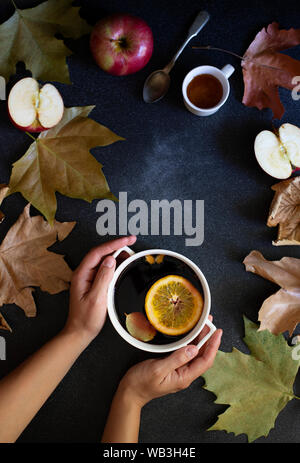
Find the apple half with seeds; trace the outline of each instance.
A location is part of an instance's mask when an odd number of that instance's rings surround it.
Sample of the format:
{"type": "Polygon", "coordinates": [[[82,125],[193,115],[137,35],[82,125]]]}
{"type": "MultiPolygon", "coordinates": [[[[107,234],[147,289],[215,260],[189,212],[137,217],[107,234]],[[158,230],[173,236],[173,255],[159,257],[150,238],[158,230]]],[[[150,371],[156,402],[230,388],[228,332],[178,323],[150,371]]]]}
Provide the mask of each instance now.
{"type": "Polygon", "coordinates": [[[10,92],[8,99],[8,109],[9,115],[14,125],[21,130],[31,132],[41,132],[50,129],[59,123],[63,116],[64,110],[64,105],[62,97],[54,85],[48,83],[40,88],[39,83],[34,79],[29,77],[20,80],[15,84],[10,92]]]}
{"type": "Polygon", "coordinates": [[[129,314],[126,314],[126,327],[130,335],[139,340],[144,342],[148,342],[154,338],[156,334],[156,330],[150,323],[144,314],[140,312],[133,312],[129,314]]]}
{"type": "Polygon", "coordinates": [[[297,126],[287,123],[280,127],[277,134],[267,130],[260,132],[255,139],[254,149],[257,160],[263,170],[274,178],[283,179],[289,178],[294,169],[300,167],[300,130],[297,126]]]}

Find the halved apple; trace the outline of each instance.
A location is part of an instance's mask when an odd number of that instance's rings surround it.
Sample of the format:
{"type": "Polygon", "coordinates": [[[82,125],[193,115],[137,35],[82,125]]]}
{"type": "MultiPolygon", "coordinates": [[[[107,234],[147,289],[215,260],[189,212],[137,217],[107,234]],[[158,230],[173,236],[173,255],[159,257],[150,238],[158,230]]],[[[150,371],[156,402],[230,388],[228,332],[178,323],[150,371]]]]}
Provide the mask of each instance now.
{"type": "Polygon", "coordinates": [[[9,95],[8,102],[8,109],[11,120],[18,128],[24,131],[35,132],[40,132],[52,128],[60,122],[64,112],[64,104],[61,96],[56,87],[51,84],[46,84],[41,88],[35,79],[28,77],[17,82],[12,89],[9,95]]]}
{"type": "Polygon", "coordinates": [[[270,131],[265,130],[259,133],[255,140],[254,149],[257,160],[263,170],[270,175],[278,179],[286,179],[291,175],[295,167],[300,167],[300,130],[297,126],[287,123],[279,127],[278,135],[270,131]]]}

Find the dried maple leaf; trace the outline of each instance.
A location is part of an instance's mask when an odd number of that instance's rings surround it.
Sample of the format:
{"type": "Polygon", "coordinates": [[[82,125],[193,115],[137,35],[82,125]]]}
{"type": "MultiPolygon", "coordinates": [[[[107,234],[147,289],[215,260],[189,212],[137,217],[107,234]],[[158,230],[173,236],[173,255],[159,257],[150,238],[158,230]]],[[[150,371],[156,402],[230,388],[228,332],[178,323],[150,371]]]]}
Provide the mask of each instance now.
{"type": "MultiPolygon", "coordinates": [[[[8,186],[5,184],[0,184],[0,205],[6,195],[8,190],[8,186]]],[[[11,331],[11,329],[1,313],[0,314],[0,329],[7,330],[11,331]]],[[[5,217],[2,211],[0,209],[0,224],[4,219],[5,217]]]]}
{"type": "Polygon", "coordinates": [[[247,106],[254,106],[260,109],[267,108],[271,108],[275,118],[281,118],[285,112],[279,96],[278,87],[283,87],[289,89],[293,89],[292,79],[296,76],[300,76],[300,62],[286,55],[278,52],[300,44],[300,29],[280,30],[278,23],[274,22],[266,28],[263,28],[256,36],[244,55],[242,63],[245,89],[244,90],[243,103],[247,106]]]}
{"type": "Polygon", "coordinates": [[[267,224],[270,228],[279,225],[278,236],[277,240],[273,241],[273,245],[300,245],[300,177],[298,176],[275,184],[272,188],[275,192],[275,194],[271,204],[267,224]]]}
{"type": "Polygon", "coordinates": [[[0,329],[5,330],[12,332],[11,328],[10,327],[6,321],[1,313],[0,314],[0,329]]]}
{"type": "Polygon", "coordinates": [[[253,441],[262,436],[267,436],[270,430],[274,427],[277,416],[290,400],[297,398],[294,394],[293,386],[300,364],[300,360],[294,360],[292,356],[292,348],[287,343],[282,335],[275,336],[266,330],[262,331],[257,331],[257,326],[244,316],[245,332],[244,341],[252,355],[245,354],[234,348],[230,353],[218,351],[214,364],[203,376],[206,382],[204,387],[212,392],[217,396],[216,403],[231,405],[223,414],[219,415],[218,420],[209,430],[224,430],[238,435],[243,433],[247,434],[249,441],[253,441]]]}
{"type": "Polygon", "coordinates": [[[79,8],[71,6],[73,0],[49,0],[33,8],[21,10],[16,8],[14,14],[4,23],[0,25],[0,40],[1,44],[0,53],[0,74],[8,80],[10,75],[15,73],[16,62],[23,61],[34,77],[42,80],[59,81],[65,83],[70,83],[68,67],[66,61],[66,57],[72,53],[64,44],[62,40],[55,38],[54,34],[61,33],[64,37],[76,39],[82,35],[89,32],[91,28],[87,24],[78,14],[79,8]]]}
{"type": "Polygon", "coordinates": [[[54,221],[53,227],[40,216],[30,217],[30,205],[27,205],[15,224],[9,230],[0,246],[0,305],[14,303],[23,309],[27,317],[34,317],[36,313],[36,306],[32,294],[34,287],[40,287],[41,291],[46,291],[53,295],[68,289],[72,273],[63,257],[46,249],[57,241],[61,241],[67,237],[75,225],[75,222],[67,222],[61,223],[54,221]]]}
{"type": "MultiPolygon", "coordinates": [[[[1,205],[3,200],[5,197],[7,193],[9,188],[8,187],[6,184],[0,184],[0,205],[1,205]]],[[[2,211],[0,209],[0,224],[3,221],[5,217],[2,211]]]]}
{"type": "Polygon", "coordinates": [[[36,140],[29,148],[23,157],[14,163],[9,184],[9,194],[19,192],[35,207],[42,213],[52,225],[57,207],[55,192],[57,191],[69,197],[82,199],[89,202],[97,198],[115,198],[110,192],[106,179],[101,169],[102,165],[90,154],[89,149],[98,146],[105,146],[123,139],[102,125],[87,117],[95,106],[66,108],[62,121],[52,129],[42,132],[36,140]]]}
{"type": "Polygon", "coordinates": [[[282,333],[289,330],[290,337],[300,321],[300,259],[289,257],[285,257],[278,261],[267,261],[259,251],[252,251],[244,260],[246,270],[259,275],[279,285],[282,288],[265,300],[260,309],[258,318],[261,323],[259,330],[268,330],[274,334],[282,333]]]}

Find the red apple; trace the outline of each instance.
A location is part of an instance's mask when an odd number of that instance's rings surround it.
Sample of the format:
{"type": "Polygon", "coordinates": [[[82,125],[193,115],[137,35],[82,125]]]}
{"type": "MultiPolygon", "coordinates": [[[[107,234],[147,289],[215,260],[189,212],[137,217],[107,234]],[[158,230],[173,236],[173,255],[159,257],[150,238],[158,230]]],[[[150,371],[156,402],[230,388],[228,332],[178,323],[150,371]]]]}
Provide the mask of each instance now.
{"type": "Polygon", "coordinates": [[[90,43],[91,52],[97,64],[105,71],[114,75],[125,75],[134,73],[141,69],[148,63],[153,51],[153,36],[150,28],[145,21],[137,17],[127,14],[117,14],[101,19],[95,26],[91,34],[90,43]]]}
{"type": "Polygon", "coordinates": [[[29,77],[19,80],[13,87],[9,95],[8,102],[8,111],[11,120],[16,127],[24,131],[33,132],[41,132],[53,127],[58,124],[62,117],[64,112],[64,104],[61,96],[57,89],[51,84],[46,84],[40,89],[38,82],[34,79],[29,77]]]}

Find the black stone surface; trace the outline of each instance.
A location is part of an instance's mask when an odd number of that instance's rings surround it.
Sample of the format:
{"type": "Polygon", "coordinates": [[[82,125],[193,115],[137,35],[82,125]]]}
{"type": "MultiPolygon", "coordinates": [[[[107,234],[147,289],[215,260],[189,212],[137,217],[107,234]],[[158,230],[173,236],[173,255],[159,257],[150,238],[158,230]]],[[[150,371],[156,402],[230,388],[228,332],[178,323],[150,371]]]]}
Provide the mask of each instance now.
{"type": "MultiPolygon", "coordinates": [[[[129,200],[144,199],[149,204],[152,199],[205,199],[205,239],[201,248],[186,247],[183,236],[140,236],[135,249],[159,247],[173,249],[193,259],[206,275],[212,294],[212,311],[216,325],[224,330],[221,350],[230,351],[233,346],[248,352],[242,341],[243,331],[242,313],[255,321],[262,301],[276,290],[276,286],[245,271],[241,261],[252,249],[259,249],[268,259],[278,259],[284,256],[300,257],[300,250],[296,247],[273,247],[271,241],[276,237],[276,230],[267,228],[265,223],[272,194],[270,186],[276,182],[260,169],[254,157],[253,142],[258,131],[273,127],[270,110],[260,111],[242,106],[243,84],[240,62],[232,56],[213,51],[197,51],[188,46],[171,73],[172,83],[168,95],[159,103],[146,106],[141,97],[144,80],[150,72],[165,65],[181,43],[197,11],[206,8],[211,14],[211,21],[192,43],[222,47],[242,55],[260,28],[275,20],[284,28],[300,27],[299,2],[274,0],[244,2],[226,1],[134,0],[101,2],[97,0],[83,0],[76,3],[82,6],[81,15],[92,24],[106,13],[122,11],[143,17],[153,30],[155,42],[153,57],[145,68],[137,74],[124,77],[115,77],[104,73],[94,64],[90,55],[87,37],[68,43],[75,53],[68,60],[73,86],[57,84],[67,106],[96,104],[92,117],[125,137],[126,141],[104,148],[93,149],[93,154],[104,166],[104,171],[113,192],[127,191],[129,200]],[[186,73],[196,65],[209,64],[221,67],[227,63],[234,64],[236,71],[230,80],[232,88],[228,102],[215,116],[199,118],[187,112],[182,103],[181,84],[186,73]]],[[[20,438],[19,442],[99,442],[113,394],[121,377],[130,366],[150,356],[125,343],[108,321],[101,333],[82,355],[20,438]]],[[[246,442],[246,436],[205,431],[226,407],[214,404],[214,395],[202,389],[203,379],[198,379],[188,390],[153,401],[143,409],[140,436],[141,442],[170,442],[177,443],[212,442],[246,442]]],[[[34,319],[28,319],[20,309],[13,305],[0,308],[14,330],[13,334],[0,333],[7,339],[7,360],[0,363],[1,376],[5,375],[52,337],[63,327],[68,311],[68,292],[52,296],[37,289],[34,293],[39,315],[34,319]]],[[[70,266],[75,268],[90,248],[107,240],[96,233],[96,200],[91,204],[58,195],[57,219],[63,221],[77,220],[77,227],[65,241],[52,247],[59,253],[64,254],[70,266]]],[[[12,164],[25,152],[31,142],[26,135],[14,128],[8,120],[5,102],[0,102],[1,182],[8,182],[12,164]]],[[[299,442],[300,420],[299,401],[293,400],[282,412],[268,438],[260,438],[257,442],[299,442]]],[[[18,194],[5,200],[2,208],[7,217],[0,230],[1,240],[22,211],[26,201],[18,194]]],[[[300,124],[300,102],[293,101],[289,91],[280,90],[286,109],[282,122],[300,124]]],[[[9,0],[1,0],[0,21],[6,20],[14,11],[9,0]]],[[[19,7],[34,6],[40,1],[16,0],[19,7]]],[[[300,47],[288,53],[300,60],[300,47]]],[[[20,64],[18,77],[24,75],[24,68],[20,64]]],[[[295,391],[300,394],[299,375],[295,391]]]]}

